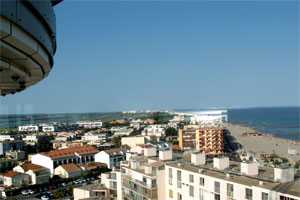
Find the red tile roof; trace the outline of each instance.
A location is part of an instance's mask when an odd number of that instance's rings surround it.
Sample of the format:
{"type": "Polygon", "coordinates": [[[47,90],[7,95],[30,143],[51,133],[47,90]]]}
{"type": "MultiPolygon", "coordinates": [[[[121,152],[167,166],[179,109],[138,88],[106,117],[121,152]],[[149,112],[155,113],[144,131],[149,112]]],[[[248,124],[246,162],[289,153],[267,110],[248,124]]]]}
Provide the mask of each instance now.
{"type": "Polygon", "coordinates": [[[65,164],[58,166],[61,167],[66,171],[69,173],[81,172],[82,170],[80,167],[73,163],[69,163],[71,164],[65,164]]]}
{"type": "Polygon", "coordinates": [[[154,162],[149,165],[159,167],[165,165],[165,162],[161,162],[157,161],[159,162],[154,162]]]}
{"type": "Polygon", "coordinates": [[[42,166],[30,163],[26,163],[22,165],[21,166],[26,173],[29,169],[30,170],[35,171],[46,170],[46,168],[42,166]]]}
{"type": "Polygon", "coordinates": [[[115,152],[128,150],[125,148],[116,148],[114,149],[105,150],[106,153],[110,153],[115,152]]]}
{"type": "Polygon", "coordinates": [[[177,145],[172,145],[172,149],[175,150],[179,150],[180,152],[181,148],[177,145]]]}
{"type": "Polygon", "coordinates": [[[76,153],[82,156],[82,155],[95,154],[99,152],[99,150],[91,146],[77,146],[79,147],[74,147],[57,150],[55,150],[48,152],[41,153],[41,155],[43,155],[51,158],[52,159],[57,159],[64,158],[73,157],[77,156],[74,154],[76,153]]]}
{"type": "Polygon", "coordinates": [[[5,177],[10,177],[11,178],[19,174],[22,174],[19,172],[14,171],[10,171],[2,175],[5,177]]]}

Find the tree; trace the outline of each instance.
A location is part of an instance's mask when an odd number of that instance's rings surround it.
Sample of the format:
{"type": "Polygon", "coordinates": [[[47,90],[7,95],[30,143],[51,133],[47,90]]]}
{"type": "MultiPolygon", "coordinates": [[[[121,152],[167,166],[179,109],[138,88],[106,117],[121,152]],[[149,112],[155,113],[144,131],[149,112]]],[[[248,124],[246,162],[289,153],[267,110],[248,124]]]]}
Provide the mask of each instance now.
{"type": "Polygon", "coordinates": [[[136,136],[141,134],[139,130],[135,130],[128,135],[130,136],[136,136]]]}
{"type": "Polygon", "coordinates": [[[73,195],[73,191],[74,187],[70,184],[68,184],[67,188],[67,192],[71,197],[73,195]]]}
{"type": "Polygon", "coordinates": [[[118,136],[113,138],[113,143],[115,147],[120,147],[121,145],[121,136],[118,136]]]}
{"type": "Polygon", "coordinates": [[[177,135],[177,130],[175,128],[169,127],[168,127],[165,132],[166,136],[177,136],[178,134],[177,135]]]}
{"type": "Polygon", "coordinates": [[[55,189],[54,196],[56,199],[60,199],[64,197],[66,195],[66,191],[64,189],[60,188],[59,187],[56,191],[55,189]]]}

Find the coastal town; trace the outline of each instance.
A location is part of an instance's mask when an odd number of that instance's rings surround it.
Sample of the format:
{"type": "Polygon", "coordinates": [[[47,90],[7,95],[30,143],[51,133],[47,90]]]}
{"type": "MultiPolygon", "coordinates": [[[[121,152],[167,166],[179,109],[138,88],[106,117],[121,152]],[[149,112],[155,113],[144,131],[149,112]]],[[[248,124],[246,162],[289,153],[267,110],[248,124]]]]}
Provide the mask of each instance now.
{"type": "Polygon", "coordinates": [[[83,120],[72,123],[57,122],[21,125],[16,128],[2,131],[0,135],[0,167],[1,171],[0,180],[0,197],[6,199],[72,199],[76,200],[83,199],[143,199],[164,200],[179,199],[250,199],[266,200],[270,199],[291,200],[300,199],[299,160],[299,141],[283,139],[270,135],[260,133],[248,127],[227,123],[227,110],[208,110],[194,113],[183,113],[167,111],[149,111],[141,117],[141,112],[133,111],[125,111],[121,113],[122,117],[112,120],[83,120]]]}

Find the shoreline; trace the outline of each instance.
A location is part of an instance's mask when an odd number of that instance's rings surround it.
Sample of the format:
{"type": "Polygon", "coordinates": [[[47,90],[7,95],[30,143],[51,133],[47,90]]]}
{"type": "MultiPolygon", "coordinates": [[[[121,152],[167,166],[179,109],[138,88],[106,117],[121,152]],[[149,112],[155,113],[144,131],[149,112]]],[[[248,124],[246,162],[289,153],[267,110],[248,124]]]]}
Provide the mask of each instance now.
{"type": "MultiPolygon", "coordinates": [[[[248,123],[232,123],[228,122],[224,124],[238,125],[242,127],[248,128],[252,129],[253,132],[259,133],[265,135],[272,136],[278,138],[300,142],[300,131],[299,133],[295,132],[297,133],[288,133],[285,135],[298,135],[299,137],[299,139],[292,139],[284,137],[279,137],[279,134],[277,133],[268,133],[260,131],[255,128],[258,128],[262,126],[248,126],[248,123]]],[[[287,126],[285,127],[273,127],[276,128],[298,128],[298,126],[287,126]]],[[[300,125],[299,127],[299,132],[300,130],[300,125]]]]}
{"type": "Polygon", "coordinates": [[[256,158],[260,158],[260,154],[272,154],[274,153],[281,157],[284,157],[296,162],[300,160],[300,141],[296,140],[289,139],[276,137],[276,135],[268,134],[257,131],[255,129],[238,124],[224,123],[225,128],[229,130],[231,136],[235,138],[235,141],[239,143],[242,147],[242,149],[253,154],[256,158]],[[298,150],[298,155],[292,155],[288,153],[288,149],[298,150]],[[262,134],[257,136],[250,136],[245,134],[247,133],[251,133],[262,134]]]}

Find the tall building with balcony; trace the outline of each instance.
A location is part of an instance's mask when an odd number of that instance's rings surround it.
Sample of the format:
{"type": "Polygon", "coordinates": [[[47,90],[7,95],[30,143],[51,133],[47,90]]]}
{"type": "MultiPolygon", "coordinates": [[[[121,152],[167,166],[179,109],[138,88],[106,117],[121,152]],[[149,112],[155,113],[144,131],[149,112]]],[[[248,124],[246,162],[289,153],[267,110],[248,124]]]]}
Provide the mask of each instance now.
{"type": "Polygon", "coordinates": [[[184,128],[183,129],[179,129],[179,147],[180,147],[182,151],[197,150],[205,152],[209,154],[222,154],[224,150],[224,128],[216,127],[204,127],[200,125],[187,125],[189,126],[184,126],[184,128]]]}
{"type": "Polygon", "coordinates": [[[279,167],[274,168],[260,167],[256,162],[234,162],[225,157],[216,157],[212,160],[206,159],[205,154],[191,154],[191,161],[187,162],[173,162],[167,163],[165,168],[166,172],[165,180],[166,188],[166,199],[172,199],[183,200],[188,199],[211,200],[269,200],[273,199],[280,200],[300,200],[299,180],[294,180],[294,169],[290,167],[283,168],[279,167]]]}
{"type": "Polygon", "coordinates": [[[0,35],[1,39],[0,44],[0,91],[2,96],[19,92],[35,84],[48,76],[53,66],[53,57],[56,51],[56,19],[53,7],[63,0],[45,0],[41,1],[29,0],[25,1],[21,0],[10,0],[8,1],[1,1],[0,10],[0,35]]]}

